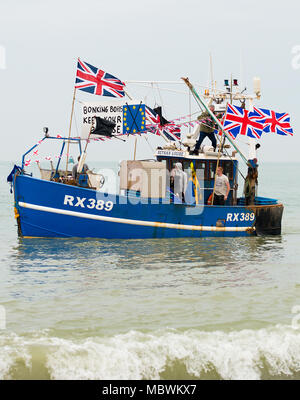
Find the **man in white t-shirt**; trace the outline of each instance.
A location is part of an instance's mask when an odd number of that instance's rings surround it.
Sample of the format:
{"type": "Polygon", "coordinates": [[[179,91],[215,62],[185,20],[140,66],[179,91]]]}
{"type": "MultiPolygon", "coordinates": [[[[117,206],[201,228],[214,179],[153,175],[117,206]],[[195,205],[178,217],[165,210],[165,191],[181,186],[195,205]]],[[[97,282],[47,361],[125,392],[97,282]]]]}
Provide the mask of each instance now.
{"type": "Polygon", "coordinates": [[[227,200],[230,189],[230,185],[227,176],[223,174],[223,168],[218,166],[217,171],[217,175],[215,179],[216,180],[215,184],[214,205],[224,205],[226,200],[227,200]]]}

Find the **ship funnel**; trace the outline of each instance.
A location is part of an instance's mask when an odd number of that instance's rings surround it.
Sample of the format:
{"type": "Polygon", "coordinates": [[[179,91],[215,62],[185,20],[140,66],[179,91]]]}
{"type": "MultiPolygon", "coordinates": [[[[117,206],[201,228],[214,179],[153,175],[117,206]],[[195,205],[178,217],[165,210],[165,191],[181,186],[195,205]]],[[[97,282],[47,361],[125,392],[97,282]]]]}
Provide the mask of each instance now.
{"type": "Polygon", "coordinates": [[[257,98],[260,98],[261,94],[261,81],[259,77],[254,77],[253,79],[253,83],[254,93],[256,94],[257,98]]]}

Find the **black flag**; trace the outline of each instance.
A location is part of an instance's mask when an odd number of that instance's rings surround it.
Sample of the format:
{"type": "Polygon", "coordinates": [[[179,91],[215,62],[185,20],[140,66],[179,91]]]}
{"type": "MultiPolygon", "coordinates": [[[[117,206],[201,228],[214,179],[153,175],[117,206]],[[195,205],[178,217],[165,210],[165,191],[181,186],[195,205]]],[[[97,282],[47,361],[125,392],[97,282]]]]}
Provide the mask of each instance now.
{"type": "Polygon", "coordinates": [[[116,125],[114,122],[104,119],[100,117],[94,117],[96,121],[96,125],[95,126],[93,130],[92,128],[91,134],[100,135],[110,137],[112,137],[112,133],[116,125]]]}
{"type": "Polygon", "coordinates": [[[160,124],[161,126],[165,125],[169,123],[170,122],[166,120],[162,115],[162,107],[160,106],[157,107],[153,109],[159,116],[160,118],[160,124]]]}

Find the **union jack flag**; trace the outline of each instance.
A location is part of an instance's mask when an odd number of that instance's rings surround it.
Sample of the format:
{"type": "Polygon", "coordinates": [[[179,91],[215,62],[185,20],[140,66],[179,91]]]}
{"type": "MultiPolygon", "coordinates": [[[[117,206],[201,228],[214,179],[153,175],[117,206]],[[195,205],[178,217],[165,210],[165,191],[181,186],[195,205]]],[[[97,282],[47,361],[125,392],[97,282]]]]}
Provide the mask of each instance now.
{"type": "Polygon", "coordinates": [[[264,125],[263,131],[268,133],[271,132],[286,136],[288,135],[293,136],[293,130],[290,124],[290,115],[287,113],[279,113],[271,110],[259,108],[254,107],[254,109],[260,116],[260,120],[264,125]]]}
{"type": "Polygon", "coordinates": [[[146,130],[153,133],[157,135],[161,135],[162,134],[168,139],[172,141],[180,140],[181,132],[180,126],[171,121],[171,122],[162,126],[160,122],[160,118],[159,116],[154,110],[147,106],[145,106],[146,116],[146,130]]]}
{"type": "Polygon", "coordinates": [[[89,93],[98,95],[102,96],[119,97],[124,97],[125,94],[124,89],[125,83],[120,80],[112,75],[104,71],[78,59],[75,87],[89,93]]]}
{"type": "Polygon", "coordinates": [[[237,134],[245,135],[254,138],[260,138],[264,127],[263,123],[258,121],[261,117],[259,113],[255,110],[253,111],[249,111],[237,106],[231,104],[227,104],[227,108],[225,116],[223,125],[225,131],[229,133],[232,138],[236,138],[237,134]]]}
{"type": "Polygon", "coordinates": [[[160,128],[159,130],[160,119],[158,114],[154,112],[154,110],[147,106],[145,106],[146,116],[146,126],[147,130],[157,135],[160,135],[160,128]]]}
{"type": "Polygon", "coordinates": [[[166,137],[170,140],[175,140],[173,141],[180,140],[181,134],[181,130],[180,126],[176,124],[171,121],[171,122],[163,127],[163,132],[166,137]]]}
{"type": "MultiPolygon", "coordinates": [[[[218,127],[214,129],[214,133],[220,135],[218,136],[222,136],[223,132],[223,131],[218,127]]],[[[218,117],[218,119],[220,123],[223,126],[224,125],[225,113],[221,116],[223,117],[218,117]]],[[[233,139],[236,138],[234,137],[229,133],[231,132],[228,132],[233,139]]],[[[199,124],[202,124],[200,123],[202,122],[198,121],[199,124]]]]}

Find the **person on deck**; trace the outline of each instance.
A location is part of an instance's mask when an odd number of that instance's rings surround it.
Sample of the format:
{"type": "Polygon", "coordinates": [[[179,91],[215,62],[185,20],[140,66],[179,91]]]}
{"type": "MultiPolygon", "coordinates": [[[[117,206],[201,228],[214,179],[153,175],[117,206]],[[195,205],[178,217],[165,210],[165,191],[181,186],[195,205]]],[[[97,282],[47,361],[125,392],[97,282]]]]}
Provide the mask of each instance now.
{"type": "Polygon", "coordinates": [[[257,166],[257,159],[253,159],[248,161],[248,172],[247,176],[245,180],[244,186],[245,204],[248,205],[254,205],[255,203],[255,198],[256,186],[258,182],[257,180],[258,176],[257,166]]]}
{"type": "Polygon", "coordinates": [[[223,168],[218,166],[217,171],[217,175],[215,178],[215,189],[213,205],[225,205],[225,201],[227,200],[230,189],[230,185],[227,176],[223,174],[223,168]]]}
{"type": "MultiPolygon", "coordinates": [[[[198,155],[200,147],[205,137],[208,137],[211,141],[211,142],[215,152],[217,144],[214,131],[215,129],[215,124],[211,115],[206,111],[205,110],[198,118],[199,121],[201,121],[199,138],[198,139],[196,143],[195,147],[192,153],[190,154],[193,154],[198,155]]],[[[214,105],[210,105],[209,108],[214,114],[215,109],[214,105]]]]}
{"type": "MultiPolygon", "coordinates": [[[[73,167],[72,171],[72,175],[74,179],[75,180],[76,180],[78,175],[77,170],[80,158],[80,156],[78,156],[78,161],[73,167]]],[[[84,164],[82,169],[81,173],[86,173],[89,169],[88,165],[86,164],[84,164]]]]}
{"type": "Polygon", "coordinates": [[[171,172],[171,181],[173,181],[173,185],[174,194],[183,202],[185,202],[185,193],[187,188],[188,182],[188,180],[187,173],[183,171],[181,162],[177,162],[171,172]]]}

